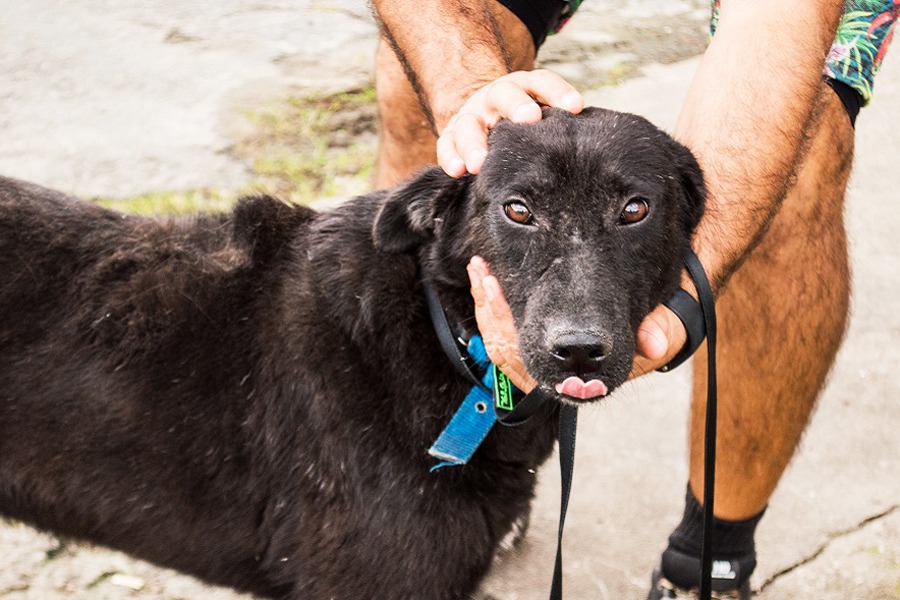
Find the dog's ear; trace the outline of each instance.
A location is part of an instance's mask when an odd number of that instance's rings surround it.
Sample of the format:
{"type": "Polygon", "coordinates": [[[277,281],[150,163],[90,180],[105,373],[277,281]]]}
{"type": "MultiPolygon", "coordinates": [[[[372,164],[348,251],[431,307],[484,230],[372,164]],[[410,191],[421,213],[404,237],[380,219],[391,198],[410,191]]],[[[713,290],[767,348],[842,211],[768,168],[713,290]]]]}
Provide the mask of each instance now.
{"type": "Polygon", "coordinates": [[[384,252],[397,253],[406,252],[422,244],[434,235],[436,220],[450,204],[462,201],[471,180],[471,175],[453,179],[437,166],[428,168],[412,178],[389,191],[376,216],[373,227],[373,237],[376,248],[384,252]]]}
{"type": "Polygon", "coordinates": [[[686,201],[685,208],[682,214],[682,226],[689,235],[693,233],[704,212],[706,201],[706,189],[702,169],[691,151],[685,146],[676,141],[672,140],[671,145],[680,180],[680,184],[686,201]]]}

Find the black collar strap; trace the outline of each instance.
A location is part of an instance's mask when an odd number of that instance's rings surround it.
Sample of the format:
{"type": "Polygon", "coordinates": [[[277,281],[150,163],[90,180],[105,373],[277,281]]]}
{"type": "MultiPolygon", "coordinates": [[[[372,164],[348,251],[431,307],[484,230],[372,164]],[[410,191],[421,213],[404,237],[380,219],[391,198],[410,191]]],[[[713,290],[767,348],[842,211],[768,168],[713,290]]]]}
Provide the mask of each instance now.
{"type": "Polygon", "coordinates": [[[433,326],[443,350],[450,359],[452,364],[461,375],[474,385],[489,391],[475,371],[477,367],[467,353],[463,353],[460,345],[463,341],[453,334],[445,313],[434,289],[428,282],[423,280],[422,285],[433,326]]]}
{"type": "Polygon", "coordinates": [[[545,422],[559,406],[550,395],[538,386],[530,392],[521,396],[512,410],[506,411],[495,404],[495,412],[499,423],[504,426],[519,428],[525,430],[531,429],[545,422]]]}
{"type": "MultiPolygon", "coordinates": [[[[459,373],[472,384],[488,391],[477,371],[478,367],[466,351],[464,353],[465,343],[459,337],[454,335],[445,313],[434,289],[428,282],[423,280],[422,285],[425,295],[431,320],[443,350],[459,373]]],[[[550,402],[551,397],[538,387],[531,392],[523,395],[517,390],[517,398],[511,411],[498,405],[495,397],[494,408],[497,420],[503,426],[529,429],[544,422],[557,407],[556,402],[550,402]]],[[[498,368],[495,373],[495,380],[505,376],[498,368]]]]}

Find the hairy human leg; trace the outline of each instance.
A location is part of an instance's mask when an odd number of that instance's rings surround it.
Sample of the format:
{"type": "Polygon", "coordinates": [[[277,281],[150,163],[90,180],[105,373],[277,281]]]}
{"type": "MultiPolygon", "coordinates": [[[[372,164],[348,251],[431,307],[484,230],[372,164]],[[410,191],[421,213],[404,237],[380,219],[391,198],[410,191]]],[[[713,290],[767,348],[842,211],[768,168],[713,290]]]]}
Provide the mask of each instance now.
{"type": "Polygon", "coordinates": [[[383,37],[379,40],[376,55],[376,87],[380,124],[380,136],[375,179],[375,188],[390,187],[408,177],[423,165],[436,162],[436,138],[418,100],[417,96],[392,48],[383,37]]]}
{"type": "MultiPolygon", "coordinates": [[[[823,83],[816,114],[810,125],[806,150],[796,170],[796,176],[766,234],[733,276],[717,303],[719,330],[717,354],[719,393],[715,512],[720,519],[743,520],[757,514],[765,507],[799,443],[842,340],[846,326],[850,291],[846,236],[843,221],[843,201],[852,163],[853,129],[839,98],[823,83]]],[[[690,484],[696,498],[703,498],[703,445],[706,393],[705,348],[696,359],[690,435],[690,484]]]]}
{"type": "MultiPolygon", "coordinates": [[[[430,121],[424,110],[414,87],[390,43],[382,35],[376,53],[376,88],[381,128],[375,182],[377,188],[389,187],[408,177],[424,165],[436,163],[436,137],[430,121]]],[[[498,34],[504,45],[509,63],[509,70],[529,70],[534,67],[535,49],[530,33],[523,23],[505,7],[498,3],[491,3],[491,13],[498,34]]],[[[460,87],[469,87],[469,82],[459,82],[460,87]]]]}

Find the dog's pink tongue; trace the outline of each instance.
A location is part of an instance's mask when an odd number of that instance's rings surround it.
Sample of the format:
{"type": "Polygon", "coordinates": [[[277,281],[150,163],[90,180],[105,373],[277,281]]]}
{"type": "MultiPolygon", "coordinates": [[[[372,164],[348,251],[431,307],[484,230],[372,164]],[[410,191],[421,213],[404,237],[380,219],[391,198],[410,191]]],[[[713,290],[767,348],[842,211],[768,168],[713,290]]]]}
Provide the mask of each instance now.
{"type": "Polygon", "coordinates": [[[568,377],[564,382],[555,385],[557,393],[566,395],[584,400],[597,397],[604,396],[608,393],[607,387],[602,381],[594,379],[587,382],[576,376],[568,377]]]}

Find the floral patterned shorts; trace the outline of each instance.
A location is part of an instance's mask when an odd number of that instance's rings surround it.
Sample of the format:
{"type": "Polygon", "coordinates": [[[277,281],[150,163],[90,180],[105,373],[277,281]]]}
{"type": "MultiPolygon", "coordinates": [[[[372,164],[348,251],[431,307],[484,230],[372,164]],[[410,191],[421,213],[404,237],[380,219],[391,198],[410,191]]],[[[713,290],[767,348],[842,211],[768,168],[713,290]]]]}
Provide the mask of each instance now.
{"type": "MultiPolygon", "coordinates": [[[[845,0],[844,12],[839,24],[836,36],[824,66],[823,75],[831,80],[840,82],[859,93],[862,105],[867,104],[871,98],[875,76],[890,43],[900,12],[900,0],[845,0]]],[[[545,2],[536,2],[532,0],[499,0],[521,18],[529,27],[538,47],[548,33],[556,33],[564,26],[583,0],[552,0],[545,2]],[[541,7],[543,14],[540,19],[533,18],[538,11],[536,7],[541,7]]],[[[713,35],[718,22],[720,0],[711,0],[712,8],[710,30],[713,35]]]]}
{"type": "MultiPolygon", "coordinates": [[[[875,77],[893,36],[895,26],[900,15],[900,0],[845,0],[844,11],[838,26],[837,33],[823,69],[823,75],[829,79],[841,82],[858,92],[864,105],[871,101],[875,77]]],[[[713,0],[712,17],[710,25],[711,35],[715,33],[716,25],[718,21],[720,0],[713,0]]]]}

